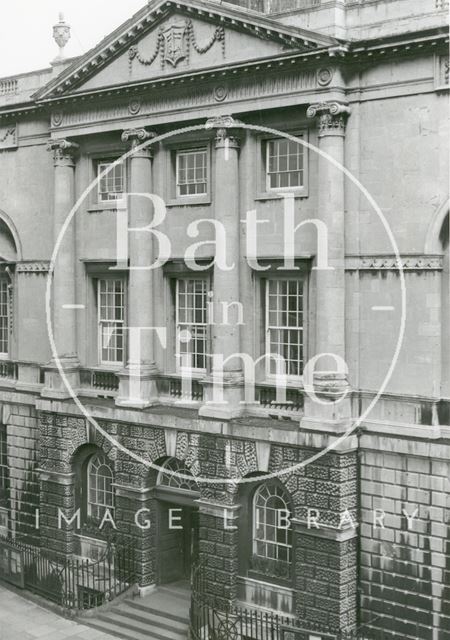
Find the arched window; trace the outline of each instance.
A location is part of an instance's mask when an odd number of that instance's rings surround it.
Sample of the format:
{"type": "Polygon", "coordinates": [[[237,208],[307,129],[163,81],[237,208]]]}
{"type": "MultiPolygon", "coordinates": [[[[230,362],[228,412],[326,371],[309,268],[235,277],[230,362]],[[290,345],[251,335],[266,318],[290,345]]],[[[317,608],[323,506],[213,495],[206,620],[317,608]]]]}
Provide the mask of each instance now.
{"type": "Polygon", "coordinates": [[[198,491],[198,486],[192,474],[183,461],[173,457],[163,463],[162,468],[158,475],[157,484],[160,486],[168,487],[179,490],[194,491],[198,491]],[[188,476],[188,478],[179,476],[188,476]]]}
{"type": "Polygon", "coordinates": [[[87,466],[87,489],[88,493],[87,510],[88,516],[98,520],[102,520],[107,509],[113,516],[114,506],[114,493],[113,489],[114,473],[110,462],[104,454],[95,454],[90,459],[87,466]]]}
{"type": "Polygon", "coordinates": [[[290,520],[291,513],[290,500],[288,493],[277,483],[271,483],[267,482],[260,486],[255,493],[253,505],[253,555],[259,558],[290,563],[292,559],[292,528],[290,520]]]}

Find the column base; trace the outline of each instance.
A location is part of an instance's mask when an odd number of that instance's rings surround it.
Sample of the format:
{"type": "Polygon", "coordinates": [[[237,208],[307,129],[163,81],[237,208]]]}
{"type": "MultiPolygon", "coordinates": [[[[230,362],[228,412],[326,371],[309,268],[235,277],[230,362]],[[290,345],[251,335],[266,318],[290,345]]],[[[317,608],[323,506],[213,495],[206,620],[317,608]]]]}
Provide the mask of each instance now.
{"type": "Polygon", "coordinates": [[[139,409],[144,409],[155,405],[159,403],[157,383],[158,369],[153,365],[140,365],[128,364],[122,371],[117,374],[119,378],[119,393],[115,403],[118,407],[125,407],[139,409]]]}
{"type": "MultiPolygon", "coordinates": [[[[65,381],[63,379],[55,359],[52,359],[49,364],[45,367],[44,387],[41,391],[41,396],[46,398],[63,400],[71,398],[72,396],[65,381]]],[[[79,370],[80,364],[78,358],[74,355],[68,356],[60,356],[59,363],[63,371],[68,383],[75,393],[80,388],[80,377],[79,370]]]]}
{"type": "Polygon", "coordinates": [[[205,400],[204,404],[200,407],[199,412],[200,417],[214,418],[224,420],[231,420],[243,416],[245,412],[244,393],[243,378],[241,372],[235,372],[224,376],[223,380],[218,378],[213,375],[203,380],[205,400]],[[220,392],[217,391],[216,385],[219,385],[220,392]]]}

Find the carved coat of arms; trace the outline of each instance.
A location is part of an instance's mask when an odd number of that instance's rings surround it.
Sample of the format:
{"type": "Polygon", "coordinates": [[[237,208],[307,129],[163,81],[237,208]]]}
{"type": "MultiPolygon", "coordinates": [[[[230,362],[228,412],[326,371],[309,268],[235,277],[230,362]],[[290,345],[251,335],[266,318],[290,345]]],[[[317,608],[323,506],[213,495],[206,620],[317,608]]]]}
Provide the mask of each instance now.
{"type": "Polygon", "coordinates": [[[163,31],[164,45],[164,59],[175,67],[179,61],[186,57],[186,47],[185,43],[186,25],[173,25],[163,31]]]}

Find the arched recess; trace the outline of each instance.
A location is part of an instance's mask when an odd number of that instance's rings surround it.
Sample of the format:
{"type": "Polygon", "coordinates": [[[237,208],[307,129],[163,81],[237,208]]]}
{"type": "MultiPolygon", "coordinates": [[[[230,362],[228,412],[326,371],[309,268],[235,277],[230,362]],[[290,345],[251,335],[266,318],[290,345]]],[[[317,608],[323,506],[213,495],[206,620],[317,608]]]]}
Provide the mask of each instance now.
{"type": "Polygon", "coordinates": [[[200,497],[200,490],[193,473],[188,465],[183,461],[175,457],[169,457],[167,456],[154,463],[160,469],[151,471],[152,481],[152,485],[155,486],[155,497],[165,501],[170,501],[171,499],[180,504],[189,504],[200,497]]]}
{"type": "MultiPolygon", "coordinates": [[[[89,478],[89,474],[93,467],[93,463],[97,462],[95,469],[99,471],[105,463],[109,469],[110,473],[102,475],[107,475],[111,477],[111,481],[107,483],[105,478],[104,487],[95,487],[102,492],[107,493],[112,491],[114,480],[114,462],[108,456],[106,452],[95,444],[85,444],[78,448],[72,456],[72,469],[74,473],[75,491],[75,508],[81,510],[81,518],[82,528],[91,520],[97,521],[102,519],[98,514],[92,513],[91,503],[95,504],[94,495],[89,496],[90,483],[89,478]]],[[[114,496],[111,504],[105,504],[113,516],[114,504],[114,496]]]]}
{"type": "Polygon", "coordinates": [[[240,501],[241,507],[239,525],[239,567],[240,575],[246,576],[270,583],[288,586],[292,580],[292,526],[283,531],[286,524],[280,510],[280,519],[275,522],[283,525],[279,532],[280,536],[286,535],[286,543],[290,542],[291,546],[290,551],[286,551],[286,558],[258,558],[255,548],[256,540],[255,532],[258,524],[255,520],[256,511],[262,506],[257,503],[259,495],[263,500],[280,499],[280,509],[288,511],[291,517],[294,512],[294,506],[292,496],[282,481],[276,478],[267,478],[268,474],[260,472],[247,474],[246,478],[254,478],[254,482],[248,482],[240,484],[240,501]]]}
{"type": "Polygon", "coordinates": [[[448,216],[450,209],[450,199],[444,201],[436,211],[430,224],[426,235],[424,253],[426,255],[431,255],[440,254],[442,251],[441,232],[445,223],[445,221],[448,216]]]}
{"type": "Polygon", "coordinates": [[[23,260],[22,253],[22,248],[19,235],[17,229],[9,216],[4,211],[0,210],[0,262],[15,262],[23,260]]]}

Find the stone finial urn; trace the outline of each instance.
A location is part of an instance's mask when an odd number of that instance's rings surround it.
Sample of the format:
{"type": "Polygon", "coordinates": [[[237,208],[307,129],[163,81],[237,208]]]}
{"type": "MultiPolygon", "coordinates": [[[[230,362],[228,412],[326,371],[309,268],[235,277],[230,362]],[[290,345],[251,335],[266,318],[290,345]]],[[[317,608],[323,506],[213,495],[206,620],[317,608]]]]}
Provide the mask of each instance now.
{"type": "Polygon", "coordinates": [[[70,25],[66,23],[64,19],[64,16],[61,12],[59,15],[59,21],[53,28],[53,37],[59,48],[59,55],[57,56],[57,60],[61,60],[65,58],[64,51],[65,47],[69,41],[71,34],[71,30],[70,25]]]}

